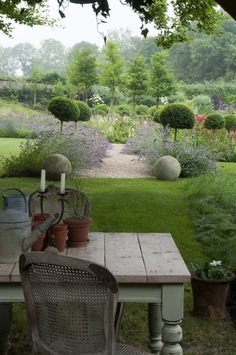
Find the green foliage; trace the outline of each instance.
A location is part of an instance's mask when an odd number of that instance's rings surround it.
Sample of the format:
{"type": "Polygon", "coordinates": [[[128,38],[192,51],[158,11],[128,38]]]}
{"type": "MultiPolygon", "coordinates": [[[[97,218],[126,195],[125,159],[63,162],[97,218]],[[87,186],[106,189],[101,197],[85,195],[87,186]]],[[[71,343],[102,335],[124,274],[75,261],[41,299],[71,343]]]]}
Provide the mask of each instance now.
{"type": "Polygon", "coordinates": [[[99,104],[95,106],[94,109],[95,114],[99,115],[104,116],[107,114],[108,114],[109,110],[109,107],[105,104],[99,104]]]}
{"type": "Polygon", "coordinates": [[[100,129],[103,133],[106,138],[112,143],[125,143],[129,137],[133,137],[135,133],[136,128],[139,123],[136,119],[135,121],[132,117],[124,116],[125,117],[114,115],[112,116],[108,115],[106,115],[108,116],[99,117],[95,119],[90,121],[90,124],[100,129]]]}
{"type": "Polygon", "coordinates": [[[78,93],[83,95],[83,100],[87,102],[87,96],[88,92],[91,88],[97,81],[97,68],[96,59],[91,53],[91,49],[87,48],[78,53],[75,53],[68,67],[67,76],[69,85],[72,85],[76,91],[78,93]]]}
{"type": "Polygon", "coordinates": [[[0,125],[0,137],[3,138],[26,138],[32,136],[32,131],[23,128],[17,127],[16,127],[12,124],[8,124],[6,125],[0,125]]]}
{"type": "Polygon", "coordinates": [[[54,71],[50,72],[48,72],[43,74],[42,77],[41,82],[45,84],[48,84],[55,85],[59,82],[65,84],[65,78],[61,75],[58,73],[54,71]]]}
{"type": "Polygon", "coordinates": [[[149,107],[145,105],[138,105],[135,110],[136,114],[142,116],[147,116],[149,113],[149,107]]]}
{"type": "Polygon", "coordinates": [[[156,160],[165,155],[169,155],[175,157],[179,162],[181,166],[181,175],[179,176],[186,177],[197,176],[202,174],[206,174],[216,169],[215,154],[202,145],[195,147],[193,139],[182,138],[177,142],[172,143],[170,140],[170,133],[168,129],[163,130],[161,126],[151,122],[149,122],[142,126],[142,128],[138,130],[137,134],[126,143],[126,150],[131,154],[135,154],[145,158],[151,167],[155,164],[156,160]]]}
{"type": "Polygon", "coordinates": [[[17,2],[19,1],[13,3],[9,2],[5,2],[1,9],[1,15],[0,30],[7,35],[10,36],[13,29],[12,22],[15,22],[21,24],[27,25],[32,27],[33,25],[52,24],[53,22],[49,18],[47,2],[44,0],[26,0],[22,3],[17,2]]]}
{"type": "Polygon", "coordinates": [[[197,82],[201,82],[205,84],[206,81],[210,83],[226,76],[230,81],[235,78],[235,48],[236,44],[235,33],[236,25],[234,20],[228,16],[225,16],[224,20],[220,28],[217,36],[211,35],[207,35],[203,33],[191,33],[192,40],[173,46],[170,50],[168,60],[172,69],[179,80],[189,83],[197,82]]]}
{"type": "Polygon", "coordinates": [[[207,114],[213,111],[214,109],[213,104],[210,97],[209,97],[205,95],[197,95],[199,96],[195,96],[192,100],[194,111],[195,112],[198,114],[207,114]]]}
{"type": "Polygon", "coordinates": [[[207,116],[204,122],[204,127],[210,130],[215,130],[224,128],[225,124],[225,122],[224,117],[217,113],[212,113],[207,116]]]}
{"type": "Polygon", "coordinates": [[[163,126],[168,126],[172,128],[186,129],[190,129],[193,128],[194,124],[194,116],[193,112],[184,105],[182,104],[170,104],[166,106],[165,106],[161,112],[160,115],[160,119],[163,126]]]}
{"type": "Polygon", "coordinates": [[[127,87],[131,98],[133,103],[133,107],[135,107],[137,103],[139,97],[140,97],[145,94],[145,93],[147,89],[147,72],[145,62],[145,60],[143,56],[136,56],[129,65],[128,70],[127,87]]]}
{"type": "Polygon", "coordinates": [[[232,278],[232,269],[228,265],[224,265],[221,260],[214,260],[211,262],[206,262],[202,265],[197,262],[192,262],[191,267],[193,274],[199,278],[206,279],[226,280],[232,278]]]}
{"type": "Polygon", "coordinates": [[[85,102],[81,101],[76,101],[77,104],[79,108],[79,113],[78,120],[81,121],[86,121],[90,120],[91,116],[91,110],[87,104],[85,102]]]}
{"type": "Polygon", "coordinates": [[[196,231],[196,239],[202,243],[207,254],[211,259],[221,260],[225,263],[231,265],[234,271],[236,271],[236,263],[235,259],[236,247],[236,226],[235,209],[236,187],[234,175],[226,175],[220,174],[206,177],[200,177],[194,181],[193,180],[189,186],[189,194],[191,207],[193,215],[193,219],[196,231]]]}
{"type": "Polygon", "coordinates": [[[230,131],[231,130],[236,130],[236,115],[230,114],[232,115],[228,115],[224,116],[225,122],[225,126],[226,130],[230,131]]]}
{"type": "Polygon", "coordinates": [[[194,125],[195,120],[194,119],[194,113],[186,106],[182,104],[169,104],[164,107],[160,114],[160,120],[161,124],[165,127],[168,126],[175,129],[175,135],[174,140],[176,141],[177,134],[177,130],[180,129],[192,129],[194,125]]]}
{"type": "Polygon", "coordinates": [[[162,51],[157,51],[151,58],[150,70],[149,77],[149,88],[150,92],[156,100],[157,104],[161,103],[161,98],[170,96],[175,93],[176,89],[176,84],[175,79],[172,73],[168,67],[166,61],[166,54],[162,51]]]}
{"type": "Polygon", "coordinates": [[[235,146],[234,142],[228,138],[226,133],[224,129],[214,131],[205,129],[203,128],[202,124],[196,123],[193,130],[190,138],[192,142],[195,146],[205,146],[210,151],[214,154],[216,161],[236,161],[236,155],[235,146]]]}
{"type": "Polygon", "coordinates": [[[60,120],[61,124],[61,129],[62,127],[63,122],[73,121],[77,121],[79,116],[79,109],[77,104],[72,100],[66,97],[59,96],[54,98],[49,101],[48,107],[48,111],[52,113],[56,118],[60,120]]]}
{"type": "Polygon", "coordinates": [[[154,110],[152,115],[153,119],[156,123],[161,123],[160,120],[160,114],[163,108],[163,106],[159,106],[154,108],[156,109],[154,110]]]}
{"type": "Polygon", "coordinates": [[[103,52],[105,58],[105,62],[101,64],[101,70],[100,79],[102,84],[106,86],[110,89],[111,96],[111,100],[110,104],[114,106],[116,94],[117,89],[123,85],[123,76],[124,64],[119,51],[118,45],[114,42],[108,41],[102,52],[103,52]]]}
{"type": "Polygon", "coordinates": [[[130,116],[131,112],[131,109],[129,105],[125,104],[121,105],[119,105],[114,107],[116,113],[117,113],[122,116],[130,116]]]}

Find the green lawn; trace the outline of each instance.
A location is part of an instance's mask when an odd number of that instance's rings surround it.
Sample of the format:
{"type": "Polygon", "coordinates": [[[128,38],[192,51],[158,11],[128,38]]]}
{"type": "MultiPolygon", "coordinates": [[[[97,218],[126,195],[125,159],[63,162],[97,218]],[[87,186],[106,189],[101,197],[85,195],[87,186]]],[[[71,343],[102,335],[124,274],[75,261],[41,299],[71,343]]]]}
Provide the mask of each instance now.
{"type": "Polygon", "coordinates": [[[3,171],[1,164],[1,159],[6,157],[12,154],[13,155],[18,154],[20,145],[25,139],[15,138],[0,138],[0,176],[2,175],[3,171]]]}
{"type": "MultiPolygon", "coordinates": [[[[175,240],[178,247],[187,265],[193,260],[205,258],[202,248],[194,239],[194,231],[186,191],[187,186],[194,179],[180,179],[175,182],[164,182],[153,179],[96,179],[88,178],[83,180],[84,190],[90,197],[92,205],[92,231],[143,232],[170,232],[175,240]]],[[[230,321],[208,321],[195,318],[191,316],[192,299],[190,286],[186,284],[185,297],[185,317],[183,323],[184,338],[182,344],[186,355],[198,355],[219,354],[236,355],[236,333],[230,321]]],[[[146,348],[147,331],[147,307],[142,305],[127,305],[122,328],[122,335],[129,343],[146,348]]],[[[14,309],[14,324],[12,333],[13,347],[11,354],[30,354],[29,341],[23,307],[18,305],[14,309]]],[[[28,193],[39,188],[39,179],[23,178],[0,178],[0,187],[17,187],[28,193]]],[[[227,173],[236,173],[236,164],[231,166],[227,165],[227,173]]]]}

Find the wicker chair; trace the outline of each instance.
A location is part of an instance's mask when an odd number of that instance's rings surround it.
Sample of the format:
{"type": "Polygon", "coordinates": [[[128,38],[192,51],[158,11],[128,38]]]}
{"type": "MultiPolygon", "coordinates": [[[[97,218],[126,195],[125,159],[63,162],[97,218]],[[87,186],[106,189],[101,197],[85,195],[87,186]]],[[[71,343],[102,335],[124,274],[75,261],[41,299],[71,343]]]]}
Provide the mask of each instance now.
{"type": "Polygon", "coordinates": [[[126,355],[141,355],[150,354],[128,345],[116,342],[114,332],[114,311],[116,306],[118,291],[118,286],[116,280],[109,270],[102,266],[88,261],[47,252],[24,253],[20,257],[20,270],[25,298],[27,314],[31,330],[33,353],[39,353],[51,355],[61,354],[66,355],[126,355]]]}

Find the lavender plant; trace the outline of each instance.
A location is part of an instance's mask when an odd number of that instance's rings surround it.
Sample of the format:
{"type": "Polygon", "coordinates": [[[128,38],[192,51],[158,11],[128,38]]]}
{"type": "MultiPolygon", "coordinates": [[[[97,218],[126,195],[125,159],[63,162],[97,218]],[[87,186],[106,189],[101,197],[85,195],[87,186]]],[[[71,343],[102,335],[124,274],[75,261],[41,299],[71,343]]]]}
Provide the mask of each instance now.
{"type": "Polygon", "coordinates": [[[17,156],[11,156],[5,159],[3,163],[3,168],[7,176],[38,176],[40,172],[43,160],[50,154],[57,153],[65,155],[71,162],[73,170],[76,171],[82,168],[90,168],[99,165],[104,157],[109,146],[108,141],[102,137],[101,133],[97,129],[79,125],[75,133],[73,124],[69,124],[66,126],[62,136],[60,134],[59,125],[55,126],[55,122],[54,124],[39,132],[35,138],[27,139],[21,146],[20,154],[17,156]]]}
{"type": "Polygon", "coordinates": [[[197,176],[208,172],[216,168],[215,154],[209,150],[204,146],[194,146],[191,139],[183,137],[177,142],[173,143],[170,135],[170,131],[168,128],[162,129],[160,125],[150,124],[152,125],[146,123],[134,138],[127,141],[126,148],[126,152],[132,154],[138,154],[138,155],[146,158],[151,167],[153,166],[157,159],[164,155],[170,155],[176,158],[180,162],[181,168],[181,176],[184,177],[197,176]]]}

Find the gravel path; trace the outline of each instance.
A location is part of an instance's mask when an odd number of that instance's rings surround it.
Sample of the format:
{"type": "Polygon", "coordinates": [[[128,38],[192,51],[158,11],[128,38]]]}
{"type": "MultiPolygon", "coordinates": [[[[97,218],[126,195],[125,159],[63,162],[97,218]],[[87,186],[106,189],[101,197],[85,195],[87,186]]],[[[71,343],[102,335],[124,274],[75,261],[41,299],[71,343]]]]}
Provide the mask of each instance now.
{"type": "Polygon", "coordinates": [[[123,144],[112,144],[112,149],[107,151],[108,153],[107,157],[103,161],[100,167],[95,168],[82,170],[76,174],[82,177],[99,177],[122,178],[134,178],[149,177],[152,175],[149,168],[147,166],[144,161],[140,160],[136,155],[130,155],[122,153],[122,150],[124,146],[123,144]]]}

